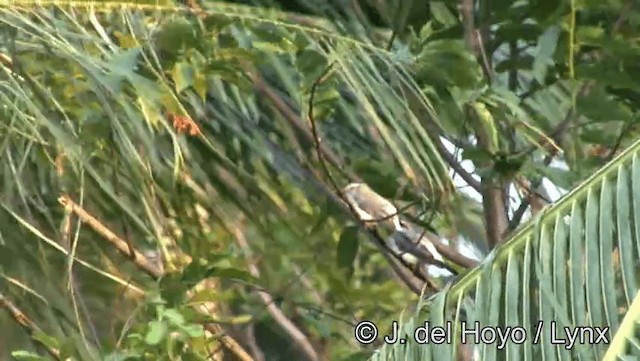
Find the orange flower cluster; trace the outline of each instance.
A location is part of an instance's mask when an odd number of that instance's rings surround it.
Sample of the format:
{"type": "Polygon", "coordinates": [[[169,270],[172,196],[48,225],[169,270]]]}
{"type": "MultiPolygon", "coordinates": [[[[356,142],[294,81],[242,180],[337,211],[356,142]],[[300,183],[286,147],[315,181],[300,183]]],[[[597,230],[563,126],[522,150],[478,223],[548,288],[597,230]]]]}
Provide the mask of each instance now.
{"type": "Polygon", "coordinates": [[[171,113],[168,113],[167,117],[172,121],[174,127],[178,133],[187,133],[192,136],[200,135],[201,131],[197,123],[194,122],[190,117],[186,116],[179,115],[171,113]]]}

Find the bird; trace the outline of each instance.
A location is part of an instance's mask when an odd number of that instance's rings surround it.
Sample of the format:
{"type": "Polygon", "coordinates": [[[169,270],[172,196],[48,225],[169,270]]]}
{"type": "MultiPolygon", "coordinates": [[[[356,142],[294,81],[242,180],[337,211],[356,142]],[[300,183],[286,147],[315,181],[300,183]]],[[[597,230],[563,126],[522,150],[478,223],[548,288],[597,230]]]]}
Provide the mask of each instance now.
{"type": "Polygon", "coordinates": [[[343,190],[345,197],[359,217],[369,227],[378,227],[378,224],[393,226],[393,232],[386,240],[388,248],[410,266],[427,265],[434,265],[456,274],[458,273],[445,263],[442,257],[428,237],[417,231],[417,227],[409,224],[401,220],[397,208],[388,200],[377,193],[365,183],[349,183],[343,190]]]}
{"type": "Polygon", "coordinates": [[[408,264],[414,267],[421,266],[435,266],[445,270],[454,275],[459,274],[456,270],[444,262],[442,257],[430,240],[426,239],[420,239],[420,235],[412,232],[402,231],[394,231],[390,237],[389,244],[389,248],[408,264]]]}
{"type": "Polygon", "coordinates": [[[403,229],[398,213],[397,209],[390,201],[376,193],[365,183],[349,183],[343,190],[345,197],[354,209],[362,221],[366,222],[370,226],[375,226],[375,223],[392,224],[395,230],[399,231],[403,229]]]}

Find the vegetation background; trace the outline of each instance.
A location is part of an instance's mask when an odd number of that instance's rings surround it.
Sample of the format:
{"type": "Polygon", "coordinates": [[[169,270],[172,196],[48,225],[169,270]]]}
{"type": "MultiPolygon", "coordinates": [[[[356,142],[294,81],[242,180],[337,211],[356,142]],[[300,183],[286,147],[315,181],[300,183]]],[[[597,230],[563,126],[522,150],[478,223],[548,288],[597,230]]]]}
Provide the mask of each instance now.
{"type": "Polygon", "coordinates": [[[640,300],[637,296],[640,264],[640,132],[640,5],[634,0],[471,0],[449,1],[376,0],[168,1],[132,2],[0,1],[0,308],[0,359],[39,360],[335,360],[610,359],[639,353],[640,300]],[[403,216],[447,239],[438,246],[462,273],[452,284],[426,282],[380,249],[378,231],[363,227],[342,203],[337,187],[363,180],[402,209],[403,216]],[[522,326],[531,331],[538,320],[557,321],[559,326],[609,326],[610,344],[551,345],[547,327],[539,343],[509,344],[502,351],[491,345],[415,345],[358,344],[353,327],[361,320],[375,321],[383,335],[397,319],[407,331],[429,319],[434,325],[463,320],[494,326],[522,326]]]}

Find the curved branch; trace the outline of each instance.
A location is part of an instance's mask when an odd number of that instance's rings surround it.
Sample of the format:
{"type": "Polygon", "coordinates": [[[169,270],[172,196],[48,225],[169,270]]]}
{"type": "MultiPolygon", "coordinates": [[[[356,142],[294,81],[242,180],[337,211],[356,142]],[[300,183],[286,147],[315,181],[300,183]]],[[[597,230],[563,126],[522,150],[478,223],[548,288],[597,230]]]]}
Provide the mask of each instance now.
{"type": "MultiPolygon", "coordinates": [[[[261,76],[251,72],[251,78],[254,83],[255,89],[271,101],[273,105],[280,114],[311,143],[315,145],[315,138],[313,133],[309,128],[305,126],[303,122],[300,118],[282,98],[278,95],[274,89],[267,84],[261,76]]],[[[319,144],[320,152],[330,164],[338,169],[346,175],[350,179],[354,181],[362,181],[357,175],[343,169],[343,164],[341,159],[329,149],[319,144]]]]}
{"type": "Polygon", "coordinates": [[[56,360],[61,360],[60,355],[60,351],[57,349],[49,346],[45,344],[37,338],[34,334],[40,330],[36,324],[8,299],[0,292],[0,308],[4,308],[9,314],[11,318],[23,328],[35,342],[44,347],[51,356],[56,360]]]}
{"type": "Polygon", "coordinates": [[[424,124],[437,150],[444,159],[455,172],[471,187],[479,193],[481,192],[481,182],[474,178],[472,174],[465,170],[455,157],[445,147],[440,138],[441,128],[430,119],[426,119],[424,124]]]}
{"type": "MultiPolygon", "coordinates": [[[[280,325],[283,330],[288,334],[295,343],[304,353],[309,360],[318,361],[319,357],[316,351],[313,347],[305,334],[278,308],[274,299],[268,292],[258,289],[257,293],[264,303],[268,313],[272,316],[276,323],[280,325]]],[[[250,258],[251,250],[249,245],[243,233],[237,226],[233,226],[233,233],[237,243],[246,255],[247,258],[250,258]]],[[[260,272],[257,266],[253,263],[249,261],[248,266],[250,274],[256,278],[260,278],[260,272]]]]}
{"type": "Polygon", "coordinates": [[[131,247],[127,241],[123,240],[67,196],[64,195],[58,198],[58,202],[78,216],[81,221],[89,225],[92,229],[115,247],[122,254],[130,258],[133,263],[140,269],[144,271],[153,278],[158,279],[164,274],[160,269],[153,265],[151,261],[140,252],[131,247]]]}
{"type": "MultiPolygon", "coordinates": [[[[308,106],[308,117],[311,127],[311,131],[313,136],[314,146],[320,164],[334,191],[328,193],[333,196],[337,195],[339,199],[336,203],[342,206],[346,205],[352,217],[356,219],[362,228],[364,227],[363,222],[354,207],[349,201],[341,188],[337,184],[324,160],[321,143],[313,113],[313,102],[317,88],[322,83],[333,68],[334,63],[331,63],[313,84],[311,88],[308,106]]],[[[437,290],[429,281],[420,275],[416,274],[417,271],[409,267],[392,252],[390,252],[381,236],[371,229],[367,229],[369,237],[378,248],[392,267],[396,275],[416,294],[420,296],[424,288],[437,290]],[[424,283],[420,286],[416,283],[417,279],[424,283]],[[401,268],[398,263],[405,265],[401,268]],[[408,273],[411,271],[412,275],[408,273]]],[[[334,197],[330,197],[335,201],[334,197]]]]}
{"type": "MultiPolygon", "coordinates": [[[[154,266],[150,260],[140,252],[134,249],[130,249],[128,243],[120,238],[116,235],[98,220],[87,212],[67,196],[61,196],[58,200],[64,207],[68,207],[81,221],[86,223],[94,230],[136,265],[140,269],[147,273],[154,279],[158,279],[164,275],[163,271],[154,266]]],[[[219,324],[208,324],[203,327],[209,332],[214,335],[220,335],[220,341],[224,346],[228,350],[236,356],[240,361],[253,361],[253,359],[236,340],[226,334],[226,333],[219,324]]]]}

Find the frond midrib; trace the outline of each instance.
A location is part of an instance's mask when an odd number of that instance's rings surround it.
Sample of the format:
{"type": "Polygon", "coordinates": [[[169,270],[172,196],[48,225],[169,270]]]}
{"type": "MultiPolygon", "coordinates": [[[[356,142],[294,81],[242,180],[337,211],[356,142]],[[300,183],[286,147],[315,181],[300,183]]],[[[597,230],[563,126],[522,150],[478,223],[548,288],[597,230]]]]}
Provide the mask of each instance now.
{"type": "Polygon", "coordinates": [[[469,272],[449,289],[447,298],[450,302],[454,302],[459,294],[463,292],[476,283],[481,274],[482,268],[488,265],[496,265],[506,258],[511,251],[518,250],[524,248],[527,241],[534,231],[538,224],[549,222],[554,222],[555,218],[562,214],[575,203],[586,199],[591,188],[605,179],[615,174],[620,166],[631,162],[633,158],[640,149],[640,140],[638,140],[605,165],[574,188],[555,204],[548,206],[539,214],[528,221],[515,232],[499,247],[493,250],[484,260],[481,264],[469,272]]]}

